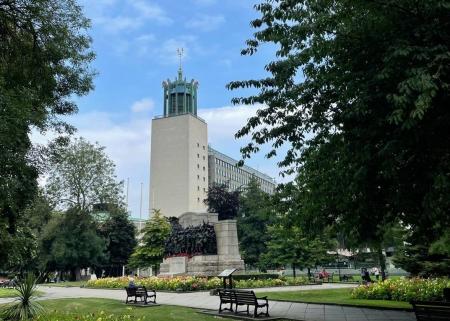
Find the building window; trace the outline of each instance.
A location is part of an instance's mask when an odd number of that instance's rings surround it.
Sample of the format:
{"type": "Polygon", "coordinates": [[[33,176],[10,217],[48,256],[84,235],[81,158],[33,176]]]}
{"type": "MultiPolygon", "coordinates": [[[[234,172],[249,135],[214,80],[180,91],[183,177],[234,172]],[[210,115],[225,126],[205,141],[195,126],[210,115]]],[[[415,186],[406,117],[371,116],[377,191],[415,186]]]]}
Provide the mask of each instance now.
{"type": "Polygon", "coordinates": [[[200,167],[200,165],[198,163],[197,166],[198,170],[200,167]]]}
{"type": "Polygon", "coordinates": [[[200,198],[198,198],[198,202],[200,202],[200,198]]]}
{"type": "Polygon", "coordinates": [[[204,176],[203,179],[204,183],[206,180],[204,176]]]}
{"type": "Polygon", "coordinates": [[[205,166],[203,166],[203,171],[205,171],[205,166]]]}
{"type": "Polygon", "coordinates": [[[198,191],[200,191],[200,187],[198,185],[198,191]]]}
{"type": "Polygon", "coordinates": [[[201,144],[197,143],[197,147],[201,146],[199,145],[201,144]]]}
{"type": "Polygon", "coordinates": [[[201,155],[197,154],[197,158],[200,158],[200,156],[201,155]]]}
{"type": "Polygon", "coordinates": [[[203,160],[205,160],[205,156],[203,156],[203,160]]]}
{"type": "Polygon", "coordinates": [[[199,177],[201,176],[197,175],[198,180],[201,178],[199,177]]]}
{"type": "Polygon", "coordinates": [[[203,144],[203,150],[205,150],[205,146],[203,144]]]}

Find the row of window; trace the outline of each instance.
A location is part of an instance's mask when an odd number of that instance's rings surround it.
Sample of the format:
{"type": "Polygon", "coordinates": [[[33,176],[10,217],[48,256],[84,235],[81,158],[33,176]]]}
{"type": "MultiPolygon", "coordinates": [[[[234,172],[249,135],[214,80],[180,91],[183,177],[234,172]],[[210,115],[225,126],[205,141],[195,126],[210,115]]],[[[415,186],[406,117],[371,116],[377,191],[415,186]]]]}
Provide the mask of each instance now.
{"type": "MultiPolygon", "coordinates": [[[[242,184],[248,184],[253,176],[257,180],[261,187],[272,187],[273,184],[261,178],[233,166],[232,167],[226,166],[222,166],[222,164],[218,165],[222,167],[216,167],[216,176],[219,176],[234,180],[242,184]]],[[[231,164],[226,163],[225,164],[229,165],[231,164]]]]}

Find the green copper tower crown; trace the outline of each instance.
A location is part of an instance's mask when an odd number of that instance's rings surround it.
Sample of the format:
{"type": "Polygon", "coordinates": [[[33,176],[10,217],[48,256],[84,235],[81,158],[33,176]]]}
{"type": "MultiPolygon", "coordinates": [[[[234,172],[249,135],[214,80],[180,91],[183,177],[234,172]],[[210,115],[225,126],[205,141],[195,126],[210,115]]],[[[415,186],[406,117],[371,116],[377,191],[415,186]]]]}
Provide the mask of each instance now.
{"type": "Polygon", "coordinates": [[[185,78],[183,79],[181,64],[178,71],[178,77],[173,81],[168,79],[162,83],[164,91],[164,117],[173,116],[190,113],[197,117],[197,96],[198,82],[193,79],[188,83],[185,78]]]}

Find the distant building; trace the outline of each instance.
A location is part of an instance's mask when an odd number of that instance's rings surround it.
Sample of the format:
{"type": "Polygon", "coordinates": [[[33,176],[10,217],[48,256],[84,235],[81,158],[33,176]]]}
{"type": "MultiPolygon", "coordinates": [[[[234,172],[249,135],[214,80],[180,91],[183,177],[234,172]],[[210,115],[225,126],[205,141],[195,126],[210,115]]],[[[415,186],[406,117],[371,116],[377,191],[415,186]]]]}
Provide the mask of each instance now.
{"type": "Polygon", "coordinates": [[[251,178],[254,178],[259,183],[261,190],[267,193],[271,194],[275,191],[276,184],[273,178],[246,165],[239,167],[237,165],[238,161],[208,146],[208,176],[209,186],[214,183],[221,184],[227,184],[231,190],[242,189],[250,182],[251,178]]]}
{"type": "Polygon", "coordinates": [[[227,183],[231,189],[238,189],[248,184],[251,177],[255,177],[260,184],[262,190],[268,193],[273,193],[275,186],[274,180],[262,173],[247,166],[241,167],[236,166],[237,161],[213,149],[208,146],[207,123],[197,115],[197,96],[198,82],[194,80],[188,81],[184,78],[180,67],[177,78],[173,81],[169,80],[164,81],[162,85],[164,90],[164,115],[152,119],[150,179],[150,208],[160,209],[162,214],[168,217],[173,216],[177,217],[186,212],[206,212],[206,206],[203,202],[207,194],[208,186],[213,183],[227,183]]]}

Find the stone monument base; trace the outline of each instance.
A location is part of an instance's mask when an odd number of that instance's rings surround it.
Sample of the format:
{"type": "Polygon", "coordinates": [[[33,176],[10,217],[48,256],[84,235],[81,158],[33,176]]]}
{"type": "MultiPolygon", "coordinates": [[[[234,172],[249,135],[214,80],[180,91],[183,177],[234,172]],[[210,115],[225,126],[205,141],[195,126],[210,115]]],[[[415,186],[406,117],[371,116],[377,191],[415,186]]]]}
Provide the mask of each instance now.
{"type": "Polygon", "coordinates": [[[160,276],[178,276],[182,275],[201,276],[215,276],[224,270],[234,268],[239,270],[237,271],[243,271],[245,267],[242,259],[220,261],[218,255],[198,255],[190,258],[186,257],[172,257],[164,259],[160,266],[160,276]]]}
{"type": "Polygon", "coordinates": [[[217,255],[197,255],[190,257],[173,257],[165,258],[160,266],[160,276],[190,275],[209,276],[217,275],[226,269],[236,269],[242,272],[245,268],[244,262],[241,258],[239,251],[237,232],[236,220],[228,220],[218,221],[218,214],[208,213],[195,213],[189,212],[181,215],[179,221],[183,227],[200,225],[204,222],[213,225],[215,230],[217,245],[217,255]]]}

